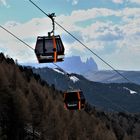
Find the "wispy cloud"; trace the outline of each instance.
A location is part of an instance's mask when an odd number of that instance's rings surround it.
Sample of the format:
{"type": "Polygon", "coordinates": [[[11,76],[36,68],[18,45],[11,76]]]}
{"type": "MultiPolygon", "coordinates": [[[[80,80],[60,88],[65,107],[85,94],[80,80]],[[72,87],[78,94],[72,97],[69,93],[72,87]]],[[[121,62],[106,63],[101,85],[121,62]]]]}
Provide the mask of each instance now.
{"type": "MultiPolygon", "coordinates": [[[[61,15],[55,20],[68,30],[85,43],[88,47],[104,57],[108,60],[113,64],[119,64],[116,68],[124,68],[124,63],[123,63],[121,59],[127,59],[127,61],[131,65],[127,64],[125,68],[128,69],[135,64],[139,62],[140,64],[140,59],[135,59],[135,56],[140,56],[140,51],[138,51],[140,48],[139,43],[140,45],[140,30],[139,26],[140,20],[140,8],[132,8],[128,7],[130,8],[125,8],[121,10],[116,10],[104,8],[93,8],[86,10],[77,10],[73,11],[70,15],[61,15]],[[80,26],[76,23],[81,23],[81,24],[85,23],[90,20],[94,21],[89,24],[89,23],[85,26],[80,26]],[[114,18],[119,17],[119,23],[112,20],[110,17],[114,18]],[[107,19],[104,21],[99,19],[107,19]]],[[[27,42],[34,48],[37,36],[42,35],[47,35],[46,30],[50,31],[52,27],[51,22],[47,17],[43,18],[34,18],[24,23],[20,23],[12,21],[7,22],[4,26],[7,28],[19,37],[24,40],[33,40],[27,42]]],[[[25,62],[25,58],[31,56],[29,61],[37,61],[32,51],[28,50],[29,49],[20,43],[17,43],[17,41],[8,35],[4,31],[0,31],[0,39],[2,44],[0,48],[6,49],[8,53],[15,57],[19,58],[21,62],[25,62]],[[9,48],[10,45],[10,50],[9,48]]],[[[81,55],[83,58],[88,56],[88,52],[79,44],[75,40],[67,41],[69,38],[63,40],[66,50],[66,55],[81,55]]],[[[56,26],[56,34],[58,33],[63,36],[67,35],[65,32],[56,26]]],[[[135,65],[135,69],[139,69],[139,65],[136,67],[135,65]]]]}
{"type": "Polygon", "coordinates": [[[67,0],[67,2],[71,2],[72,5],[77,5],[79,1],[80,0],[67,0]]]}
{"type": "Polygon", "coordinates": [[[6,0],[0,0],[0,3],[4,5],[5,6],[7,6],[6,0]]]}
{"type": "Polygon", "coordinates": [[[8,5],[6,0],[0,0],[0,4],[1,4],[7,8],[11,7],[9,6],[11,5],[8,5]]]}
{"type": "Polygon", "coordinates": [[[132,3],[140,4],[140,0],[127,0],[132,3]]]}
{"type": "Polygon", "coordinates": [[[72,5],[77,5],[79,1],[80,0],[72,0],[72,5]]]}
{"type": "Polygon", "coordinates": [[[122,4],[124,1],[125,0],[111,0],[115,3],[122,4]]]}

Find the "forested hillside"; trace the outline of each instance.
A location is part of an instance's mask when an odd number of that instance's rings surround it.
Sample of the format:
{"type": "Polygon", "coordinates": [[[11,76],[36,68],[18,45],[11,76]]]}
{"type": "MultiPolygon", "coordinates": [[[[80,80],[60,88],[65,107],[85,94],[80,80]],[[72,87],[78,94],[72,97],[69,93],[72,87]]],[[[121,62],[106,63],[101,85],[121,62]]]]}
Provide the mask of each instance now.
{"type": "Polygon", "coordinates": [[[39,75],[33,73],[31,69],[25,67],[19,66],[10,58],[6,58],[1,52],[0,57],[0,140],[140,140],[140,133],[139,135],[140,128],[140,114],[113,113],[97,111],[96,108],[91,108],[91,106],[87,104],[85,110],[79,111],[72,111],[64,110],[63,105],[63,101],[62,92],[56,90],[54,86],[49,86],[45,81],[41,80],[39,75]]]}

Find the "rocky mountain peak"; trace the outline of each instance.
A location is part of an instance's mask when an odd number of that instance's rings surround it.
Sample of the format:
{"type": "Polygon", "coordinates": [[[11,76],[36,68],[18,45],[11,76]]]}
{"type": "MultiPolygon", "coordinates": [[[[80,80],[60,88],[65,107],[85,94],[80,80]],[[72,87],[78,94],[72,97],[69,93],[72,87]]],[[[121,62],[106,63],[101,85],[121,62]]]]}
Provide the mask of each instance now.
{"type": "Polygon", "coordinates": [[[98,67],[96,63],[93,59],[92,57],[88,58],[87,58],[86,62],[84,62],[82,61],[80,56],[73,56],[69,57],[66,57],[64,61],[65,62],[63,62],[58,65],[68,72],[82,74],[88,71],[97,71],[98,69],[98,67]]]}

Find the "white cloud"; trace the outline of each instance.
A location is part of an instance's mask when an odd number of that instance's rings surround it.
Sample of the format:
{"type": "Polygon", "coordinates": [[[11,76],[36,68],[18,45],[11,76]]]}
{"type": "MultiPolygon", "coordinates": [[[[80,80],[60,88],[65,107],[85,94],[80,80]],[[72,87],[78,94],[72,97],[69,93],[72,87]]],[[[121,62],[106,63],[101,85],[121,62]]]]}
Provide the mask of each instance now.
{"type": "Polygon", "coordinates": [[[67,0],[67,2],[71,2],[73,6],[74,5],[77,5],[79,1],[80,0],[67,0]]]}
{"type": "MultiPolygon", "coordinates": [[[[17,35],[19,37],[23,39],[34,38],[38,36],[39,35],[47,35],[49,31],[53,30],[52,29],[52,25],[50,20],[46,17],[47,18],[35,18],[27,22],[22,24],[14,21],[10,21],[5,24],[4,26],[13,33],[17,35]]],[[[0,31],[4,33],[0,33],[0,39],[4,41],[7,40],[8,40],[7,37],[7,33],[4,31],[0,31]]]]}
{"type": "Polygon", "coordinates": [[[1,2],[5,7],[7,5],[6,0],[0,0],[0,4],[1,2]]]}
{"type": "MultiPolygon", "coordinates": [[[[11,36],[11,40],[7,42],[0,43],[0,52],[4,52],[4,54],[9,56],[13,58],[15,61],[17,58],[18,62],[22,63],[23,62],[37,62],[36,58],[33,51],[28,48],[23,44],[21,42],[17,42],[19,41],[13,39],[12,41],[12,37],[11,36]],[[27,58],[29,59],[26,59],[27,58]]],[[[32,47],[32,44],[31,45],[32,47]]]]}
{"type": "Polygon", "coordinates": [[[79,1],[80,0],[72,0],[72,5],[77,5],[79,1]]]}
{"type": "Polygon", "coordinates": [[[124,1],[125,0],[111,0],[115,3],[122,4],[124,1]]]}
{"type": "Polygon", "coordinates": [[[140,4],[140,0],[127,0],[132,3],[140,4]]]}
{"type": "Polygon", "coordinates": [[[81,27],[76,25],[76,23],[81,22],[88,21],[86,20],[94,19],[98,17],[104,17],[108,16],[115,15],[118,13],[119,15],[119,11],[116,12],[116,11],[110,9],[104,8],[91,8],[93,9],[83,10],[77,10],[72,12],[71,15],[67,16],[66,15],[62,15],[58,17],[57,16],[57,21],[63,26],[67,29],[71,31],[78,31],[76,30],[80,31],[84,29],[82,28],[81,27]]]}
{"type": "MultiPolygon", "coordinates": [[[[78,32],[82,37],[84,43],[91,49],[99,54],[107,60],[112,62],[110,63],[115,64],[119,69],[123,68],[130,69],[134,66],[132,62],[136,63],[140,62],[134,56],[140,56],[140,45],[139,47],[140,41],[140,8],[126,8],[120,11],[113,10],[104,8],[94,8],[86,10],[81,10],[73,11],[70,16],[62,15],[56,18],[55,20],[71,32],[78,32]],[[107,17],[112,16],[120,17],[121,24],[119,24],[109,20],[105,21],[98,21],[98,17],[107,17]],[[77,22],[81,23],[91,19],[96,19],[97,21],[93,23],[87,25],[83,27],[78,25],[77,22]],[[124,57],[127,61],[127,64],[124,64],[120,59],[124,57]],[[110,46],[112,50],[110,54],[107,50],[110,46]]],[[[34,48],[37,35],[47,35],[47,32],[52,29],[52,25],[50,20],[46,17],[44,18],[35,18],[23,24],[12,21],[5,23],[5,27],[22,39],[26,40],[31,39],[32,41],[27,42],[34,48]]],[[[27,62],[25,58],[30,58],[29,62],[30,61],[36,61],[35,55],[32,51],[28,50],[28,48],[20,43],[17,43],[18,41],[14,39],[4,31],[0,29],[0,37],[1,43],[0,48],[8,53],[13,57],[20,59],[21,62],[27,62]]],[[[63,40],[66,50],[66,56],[73,55],[81,55],[84,60],[87,56],[91,56],[93,55],[86,50],[78,43],[74,40],[70,42],[66,42],[66,40],[63,40]]],[[[56,25],[56,33],[64,34],[64,31],[56,25]]],[[[139,65],[134,69],[138,69],[139,65]]]]}
{"type": "Polygon", "coordinates": [[[127,3],[128,2],[133,3],[140,4],[140,0],[112,0],[113,3],[122,4],[126,2],[127,3]]]}
{"type": "Polygon", "coordinates": [[[71,15],[70,16],[70,20],[74,21],[75,22],[83,21],[94,18],[101,16],[108,16],[116,14],[115,13],[115,11],[110,9],[104,8],[94,8],[86,10],[81,10],[73,11],[71,15]]]}
{"type": "Polygon", "coordinates": [[[9,9],[10,5],[8,5],[6,0],[0,0],[0,4],[4,5],[7,9],[8,7],[9,9]]]}
{"type": "Polygon", "coordinates": [[[93,24],[82,30],[84,31],[82,32],[84,36],[87,36],[91,41],[91,39],[94,40],[92,39],[96,40],[97,39],[106,41],[105,40],[107,39],[108,42],[109,40],[109,37],[108,40],[106,37],[110,34],[111,39],[110,41],[114,41],[112,39],[112,37],[119,36],[120,36],[120,35],[122,31],[115,25],[112,24],[114,23],[109,22],[103,23],[105,22],[97,22],[93,24]],[[103,39],[98,39],[101,37],[103,39]]]}

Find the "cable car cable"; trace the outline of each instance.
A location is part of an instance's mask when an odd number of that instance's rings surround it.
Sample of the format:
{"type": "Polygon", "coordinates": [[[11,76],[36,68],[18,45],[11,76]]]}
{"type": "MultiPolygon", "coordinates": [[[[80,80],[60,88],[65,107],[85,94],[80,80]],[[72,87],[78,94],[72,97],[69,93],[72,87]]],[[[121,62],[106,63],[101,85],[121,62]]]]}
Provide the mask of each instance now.
{"type": "MultiPolygon", "coordinates": [[[[11,32],[2,26],[0,25],[1,28],[10,34],[14,37],[25,45],[29,48],[34,51],[34,50],[31,46],[21,39],[11,32]]],[[[100,97],[101,97],[105,100],[111,103],[111,104],[116,106],[120,108],[126,112],[130,113],[128,111],[119,105],[118,105],[115,103],[114,103],[109,99],[105,97],[100,95],[100,97]]],[[[61,67],[54,63],[53,64],[62,70],[64,71],[62,72],[66,72],[64,73],[67,77],[68,75],[68,73],[61,68],[61,67]]],[[[98,93],[97,95],[99,96],[98,93]]]]}
{"type": "MultiPolygon", "coordinates": [[[[113,70],[119,75],[123,78],[130,83],[132,83],[136,84],[136,83],[130,80],[125,76],[122,74],[107,62],[96,53],[88,47],[81,41],[72,34],[70,32],[57,22],[55,20],[54,22],[66,32],[73,38],[88,50],[94,55],[108,66],[113,70]]],[[[37,5],[31,0],[28,0],[37,8],[44,14],[48,17],[50,18],[49,14],[48,14],[44,11],[37,5]]]]}
{"type": "MultiPolygon", "coordinates": [[[[0,24],[0,28],[1,28],[10,34],[14,37],[25,45],[29,48],[34,51],[34,48],[33,48],[28,44],[24,41],[18,37],[10,31],[5,28],[1,25],[0,24]]],[[[55,63],[52,63],[61,70],[63,71],[66,76],[69,76],[70,74],[64,70],[59,66],[55,63]]]]}
{"type": "Polygon", "coordinates": [[[56,66],[65,74],[65,75],[69,77],[71,75],[69,73],[64,70],[59,66],[55,63],[52,64],[56,66]]]}
{"type": "Polygon", "coordinates": [[[1,28],[10,34],[18,40],[27,46],[31,49],[34,50],[32,47],[22,40],[11,32],[2,26],[0,25],[1,28]]]}

